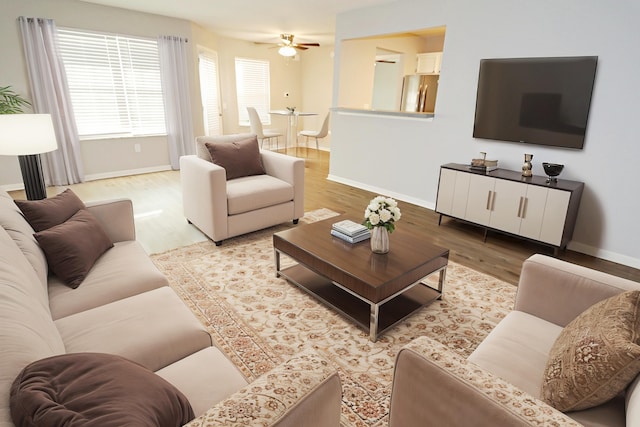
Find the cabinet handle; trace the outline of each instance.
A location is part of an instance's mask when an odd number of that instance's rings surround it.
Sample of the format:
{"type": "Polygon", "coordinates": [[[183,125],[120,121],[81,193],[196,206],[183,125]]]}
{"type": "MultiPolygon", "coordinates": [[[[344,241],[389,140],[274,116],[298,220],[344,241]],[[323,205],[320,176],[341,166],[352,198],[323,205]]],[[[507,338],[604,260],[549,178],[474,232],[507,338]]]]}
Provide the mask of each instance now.
{"type": "Polygon", "coordinates": [[[524,197],[520,197],[519,206],[518,210],[517,217],[522,218],[523,199],[523,198],[524,197]]]}
{"type": "Polygon", "coordinates": [[[491,197],[491,193],[493,192],[489,191],[488,190],[488,194],[486,206],[486,210],[490,210],[491,197]]]}
{"type": "Polygon", "coordinates": [[[495,193],[494,191],[493,194],[491,205],[491,211],[494,211],[495,202],[497,195],[496,191],[495,193]]]}
{"type": "Polygon", "coordinates": [[[524,200],[522,212],[522,219],[525,219],[528,205],[528,198],[525,197],[524,200]]]}

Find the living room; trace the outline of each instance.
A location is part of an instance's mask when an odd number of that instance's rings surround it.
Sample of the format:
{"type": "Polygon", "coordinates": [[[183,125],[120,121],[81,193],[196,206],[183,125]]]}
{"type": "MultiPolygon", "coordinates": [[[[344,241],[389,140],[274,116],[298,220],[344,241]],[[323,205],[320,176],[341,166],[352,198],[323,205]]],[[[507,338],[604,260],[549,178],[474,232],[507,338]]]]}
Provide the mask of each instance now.
{"type": "MultiPolygon", "coordinates": [[[[636,6],[628,4],[614,8],[575,1],[559,5],[551,1],[515,4],[505,0],[477,6],[473,1],[425,2],[404,0],[339,15],[337,20],[335,46],[324,46],[304,52],[299,61],[287,61],[263,46],[219,36],[188,21],[71,1],[28,0],[24,1],[0,0],[4,12],[0,32],[3,36],[2,84],[11,84],[18,93],[29,94],[25,64],[15,61],[22,56],[20,38],[15,19],[21,15],[53,18],[61,26],[127,33],[156,37],[159,33],[186,36],[195,52],[198,45],[217,51],[223,68],[233,62],[234,55],[263,55],[272,62],[273,108],[295,107],[318,112],[341,107],[337,102],[340,89],[335,82],[340,64],[340,41],[446,25],[447,30],[436,117],[428,123],[383,116],[333,113],[328,171],[331,184],[343,184],[374,193],[390,195],[405,203],[432,210],[435,206],[440,164],[451,162],[466,163],[481,151],[500,161],[500,167],[520,171],[524,152],[534,152],[534,174],[543,175],[541,162],[550,161],[566,164],[561,178],[585,182],[585,189],[570,250],[632,268],[640,268],[640,255],[633,238],[639,232],[635,215],[640,203],[621,182],[631,182],[638,150],[631,124],[638,94],[629,89],[638,78],[639,59],[628,53],[629,40],[637,39],[636,21],[640,14],[636,6]],[[570,56],[597,55],[599,61],[586,144],[581,151],[473,139],[472,132],[479,59],[485,58],[535,56],[570,56]]],[[[94,179],[120,175],[124,172],[152,172],[169,168],[166,140],[150,138],[136,141],[121,140],[87,141],[84,156],[88,175],[94,179]],[[142,155],[134,156],[134,144],[142,144],[142,155]],[[109,158],[108,166],[101,160],[109,158]]],[[[22,181],[16,159],[0,157],[0,187],[13,190],[22,181]]],[[[239,126],[233,96],[228,96],[227,115],[223,116],[225,134],[247,130],[239,126]]],[[[474,228],[452,225],[452,232],[478,239],[474,228]]],[[[359,401],[356,391],[378,397],[374,389],[347,388],[352,402],[359,401]]],[[[404,218],[417,224],[416,215],[424,215],[423,221],[435,222],[435,215],[414,210],[416,217],[404,218]]],[[[203,134],[201,119],[194,113],[194,134],[203,134]]],[[[198,96],[192,96],[193,111],[199,111],[198,96]]],[[[355,405],[351,409],[362,414],[368,409],[355,405]]],[[[222,81],[223,93],[233,83],[222,81]]],[[[331,190],[347,188],[336,185],[331,190]]],[[[383,363],[372,356],[373,363],[383,363]]],[[[234,75],[228,67],[224,73],[234,75]]],[[[521,243],[508,241],[507,246],[521,243]]]]}

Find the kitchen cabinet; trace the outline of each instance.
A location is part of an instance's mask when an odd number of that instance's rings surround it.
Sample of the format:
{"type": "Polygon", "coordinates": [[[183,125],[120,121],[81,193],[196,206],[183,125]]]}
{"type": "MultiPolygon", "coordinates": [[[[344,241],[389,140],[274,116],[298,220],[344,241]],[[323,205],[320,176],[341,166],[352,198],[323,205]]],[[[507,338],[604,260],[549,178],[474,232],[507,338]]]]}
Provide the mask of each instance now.
{"type": "Polygon", "coordinates": [[[436,206],[436,212],[440,214],[440,222],[443,215],[459,219],[485,227],[485,230],[494,230],[536,241],[559,248],[565,248],[572,236],[584,183],[558,179],[558,183],[546,183],[546,176],[522,177],[520,172],[498,169],[488,173],[474,171],[468,165],[448,164],[441,167],[436,206]]]}
{"type": "Polygon", "coordinates": [[[416,69],[416,74],[440,74],[440,71],[443,52],[432,52],[430,53],[425,53],[417,54],[416,69]]]}

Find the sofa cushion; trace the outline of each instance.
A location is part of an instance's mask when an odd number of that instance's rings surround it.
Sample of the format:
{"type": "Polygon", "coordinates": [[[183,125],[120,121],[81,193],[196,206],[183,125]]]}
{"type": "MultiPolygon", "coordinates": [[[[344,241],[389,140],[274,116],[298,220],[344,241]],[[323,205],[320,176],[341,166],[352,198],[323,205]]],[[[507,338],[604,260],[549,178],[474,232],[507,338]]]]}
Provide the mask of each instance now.
{"type": "Polygon", "coordinates": [[[139,242],[135,241],[117,242],[97,260],[85,278],[80,287],[72,289],[54,275],[49,278],[49,303],[51,315],[54,320],[97,307],[141,293],[168,285],[166,277],[161,273],[148,256],[139,242]]]}
{"type": "Polygon", "coordinates": [[[171,288],[162,287],[57,320],[55,322],[68,352],[95,352],[117,354],[142,365],[154,372],[212,344],[211,337],[198,320],[171,288]]]}
{"type": "Polygon", "coordinates": [[[468,359],[486,370],[521,389],[535,397],[539,397],[544,371],[548,357],[548,353],[556,338],[562,331],[561,327],[524,312],[514,311],[508,313],[478,346],[468,359]]]}
{"type": "Polygon", "coordinates": [[[113,244],[100,224],[91,213],[85,209],[81,209],[65,222],[42,231],[36,233],[35,237],[46,255],[47,260],[51,270],[71,288],[77,288],[82,282],[97,259],[106,251],[111,248],[113,244]]]}
{"type": "Polygon", "coordinates": [[[16,200],[15,202],[22,212],[29,223],[36,232],[48,229],[64,222],[73,216],[78,210],[86,208],[84,204],[70,189],[67,189],[56,196],[40,200],[16,200]]]}
{"type": "Polygon", "coordinates": [[[253,136],[247,139],[231,142],[212,143],[208,142],[205,144],[210,154],[213,163],[224,168],[226,172],[226,177],[228,181],[240,177],[265,174],[265,171],[261,159],[258,142],[256,136],[253,136]]]}
{"type": "Polygon", "coordinates": [[[228,211],[229,215],[234,215],[284,203],[292,201],[294,196],[294,189],[292,185],[284,181],[269,175],[255,175],[236,179],[227,183],[227,195],[228,211]]]}
{"type": "Polygon", "coordinates": [[[104,427],[129,425],[154,427],[159,426],[182,426],[195,417],[188,399],[171,384],[159,376],[141,366],[119,356],[95,353],[77,353],[50,357],[34,362],[23,369],[12,384],[10,399],[11,415],[16,426],[71,426],[75,425],[104,427]]]}
{"type": "Polygon", "coordinates": [[[34,230],[29,224],[11,196],[5,190],[0,190],[0,225],[11,237],[20,249],[31,265],[36,272],[41,283],[42,295],[46,296],[48,269],[46,258],[34,236],[34,230]]]}
{"type": "Polygon", "coordinates": [[[211,156],[205,144],[208,143],[221,143],[232,142],[246,139],[250,138],[256,135],[251,133],[243,133],[239,134],[220,135],[214,136],[200,136],[196,137],[196,155],[200,158],[209,162],[213,162],[211,156]]]}
{"type": "Polygon", "coordinates": [[[170,382],[186,396],[191,404],[196,417],[206,412],[209,408],[247,385],[247,381],[229,359],[217,348],[212,346],[198,351],[156,372],[160,376],[170,382]]]}
{"type": "Polygon", "coordinates": [[[27,365],[36,360],[65,352],[64,344],[50,314],[46,293],[35,272],[13,239],[4,229],[0,227],[0,391],[0,425],[11,425],[9,406],[9,391],[11,384],[20,371],[27,365]]]}
{"type": "Polygon", "coordinates": [[[589,408],[603,403],[613,398],[624,390],[640,371],[640,291],[627,291],[599,302],[590,307],[568,324],[559,335],[550,352],[544,375],[542,390],[542,399],[562,412],[589,408]]]}

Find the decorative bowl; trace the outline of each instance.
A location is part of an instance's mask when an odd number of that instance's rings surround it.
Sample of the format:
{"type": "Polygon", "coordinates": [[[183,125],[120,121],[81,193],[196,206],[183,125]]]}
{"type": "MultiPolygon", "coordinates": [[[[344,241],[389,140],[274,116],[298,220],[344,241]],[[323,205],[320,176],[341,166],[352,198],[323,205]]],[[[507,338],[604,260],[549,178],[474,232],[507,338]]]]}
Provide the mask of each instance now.
{"type": "Polygon", "coordinates": [[[565,165],[561,164],[543,162],[542,164],[545,172],[548,177],[547,182],[557,182],[557,178],[556,178],[562,171],[565,165]]]}

